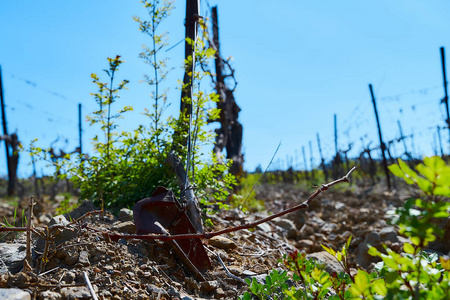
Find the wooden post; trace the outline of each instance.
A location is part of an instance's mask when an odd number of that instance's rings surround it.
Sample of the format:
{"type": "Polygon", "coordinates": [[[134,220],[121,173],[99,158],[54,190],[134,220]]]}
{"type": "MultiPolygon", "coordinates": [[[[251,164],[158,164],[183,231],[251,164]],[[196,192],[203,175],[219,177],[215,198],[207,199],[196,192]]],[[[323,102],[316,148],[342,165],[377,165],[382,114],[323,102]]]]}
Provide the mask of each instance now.
{"type": "Polygon", "coordinates": [[[313,154],[312,143],[313,142],[309,141],[310,158],[310,160],[311,174],[313,181],[315,176],[314,170],[313,161],[313,154]]]}
{"type": "Polygon", "coordinates": [[[198,19],[200,16],[200,0],[186,0],[186,6],[185,33],[186,37],[185,46],[185,61],[191,61],[191,65],[186,67],[184,75],[181,97],[180,112],[179,122],[183,123],[185,119],[189,119],[188,130],[188,137],[183,137],[180,132],[173,132],[173,139],[172,150],[167,157],[167,161],[173,168],[175,173],[179,179],[181,175],[183,183],[180,187],[181,200],[186,203],[186,212],[197,233],[204,232],[201,216],[201,212],[199,208],[197,199],[194,194],[189,182],[188,176],[190,168],[191,150],[191,135],[192,113],[193,85],[195,70],[195,43],[197,36],[198,19]],[[180,145],[189,147],[185,167],[186,171],[182,172],[184,167],[178,156],[180,145]],[[189,39],[192,43],[188,42],[189,39]]]}
{"type": "Polygon", "coordinates": [[[438,125],[437,128],[438,140],[439,144],[441,157],[443,157],[444,153],[443,152],[442,142],[441,139],[440,128],[438,125]]]}
{"type": "Polygon", "coordinates": [[[400,133],[400,137],[399,141],[402,141],[404,148],[404,153],[408,158],[413,159],[408,151],[406,143],[406,138],[403,134],[401,124],[399,120],[397,122],[399,129],[400,133]]]}
{"type": "Polygon", "coordinates": [[[79,133],[79,153],[81,156],[83,152],[82,151],[82,105],[80,102],[78,105],[78,119],[79,127],[78,125],[79,133]]]}
{"type": "MultiPolygon", "coordinates": [[[[190,131],[186,138],[181,132],[175,131],[173,134],[173,140],[172,149],[179,153],[180,146],[188,146],[188,151],[190,150],[191,142],[190,128],[192,121],[192,110],[193,88],[193,77],[195,73],[195,42],[197,38],[197,29],[199,14],[199,0],[186,0],[185,34],[185,61],[191,61],[191,65],[186,65],[183,81],[183,87],[181,91],[180,114],[178,122],[182,125],[185,121],[185,119],[189,119],[189,123],[186,127],[190,131]],[[187,41],[189,40],[193,42],[193,43],[187,41]]],[[[188,154],[186,169],[187,170],[186,175],[188,175],[190,168],[190,157],[188,154]]]]}
{"type": "Polygon", "coordinates": [[[383,165],[386,177],[387,185],[389,190],[391,189],[390,178],[385,152],[386,150],[386,146],[383,141],[382,136],[381,128],[379,120],[375,97],[373,91],[372,85],[370,83],[369,85],[369,89],[371,94],[373,106],[374,106],[374,110],[377,124],[378,132],[380,143],[381,151],[382,153],[383,165]]]}
{"type": "Polygon", "coordinates": [[[434,154],[434,156],[437,156],[438,154],[438,148],[437,150],[438,146],[437,146],[438,144],[436,134],[437,133],[433,133],[433,140],[432,147],[434,154]]]}
{"type": "Polygon", "coordinates": [[[441,102],[445,102],[447,116],[446,123],[449,130],[449,143],[450,141],[450,118],[449,109],[448,98],[447,81],[446,77],[445,58],[445,54],[444,47],[442,47],[440,48],[441,60],[443,77],[444,93],[444,97],[441,102]]]}
{"type": "Polygon", "coordinates": [[[307,179],[309,178],[308,173],[307,162],[305,152],[305,148],[306,147],[302,146],[302,151],[304,166],[304,170],[305,178],[307,179]]]}
{"type": "Polygon", "coordinates": [[[230,89],[225,83],[225,78],[230,78],[234,79],[234,71],[228,63],[227,65],[230,70],[230,74],[224,74],[224,60],[221,56],[220,52],[218,14],[217,6],[212,8],[212,42],[210,42],[211,47],[216,51],[215,56],[215,80],[213,76],[213,82],[215,82],[215,88],[216,92],[219,96],[219,100],[216,104],[220,112],[218,122],[220,122],[220,128],[215,129],[216,134],[216,142],[213,150],[219,162],[223,149],[226,148],[227,158],[232,160],[232,164],[229,171],[234,175],[240,175],[243,171],[243,162],[242,145],[243,127],[238,120],[240,109],[234,98],[234,88],[230,89]]]}
{"type": "Polygon", "coordinates": [[[339,153],[338,152],[338,144],[337,127],[337,116],[338,115],[334,114],[334,135],[335,145],[335,149],[336,157],[339,153]]]}
{"type": "Polygon", "coordinates": [[[319,152],[321,160],[321,164],[323,172],[325,177],[325,181],[328,182],[328,175],[327,170],[325,164],[325,163],[322,152],[320,140],[320,137],[318,133],[316,133],[317,140],[318,144],[319,152]]]}
{"type": "MultiPolygon", "coordinates": [[[[8,171],[8,188],[7,192],[8,196],[12,196],[14,193],[14,185],[15,179],[13,175],[11,163],[10,143],[9,142],[8,138],[5,138],[4,141],[5,141],[6,159],[8,171]]],[[[6,111],[5,107],[3,89],[2,78],[1,65],[0,68],[0,100],[2,117],[2,121],[3,133],[5,137],[9,137],[7,128],[6,111]]]]}

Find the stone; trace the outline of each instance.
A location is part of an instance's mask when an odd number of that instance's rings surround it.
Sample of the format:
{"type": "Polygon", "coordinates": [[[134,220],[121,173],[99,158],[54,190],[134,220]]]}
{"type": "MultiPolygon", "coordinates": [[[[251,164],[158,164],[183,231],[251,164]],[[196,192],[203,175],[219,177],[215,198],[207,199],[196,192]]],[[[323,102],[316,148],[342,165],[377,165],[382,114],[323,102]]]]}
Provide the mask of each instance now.
{"type": "Polygon", "coordinates": [[[337,262],[336,258],[332,256],[332,255],[325,251],[319,251],[321,252],[316,252],[311,254],[307,254],[306,257],[307,259],[312,258],[326,266],[326,271],[330,274],[342,272],[344,272],[344,270],[341,265],[337,262]]]}
{"type": "Polygon", "coordinates": [[[216,281],[203,281],[205,282],[201,282],[200,286],[200,290],[205,293],[209,293],[213,291],[218,289],[219,287],[219,283],[216,281]]]}
{"type": "Polygon", "coordinates": [[[37,299],[40,300],[58,300],[62,299],[62,295],[59,293],[52,291],[45,291],[41,293],[40,294],[37,299]]]}
{"type": "Polygon", "coordinates": [[[169,294],[162,288],[157,287],[156,285],[150,284],[148,285],[147,286],[147,290],[149,293],[161,296],[169,296],[169,294]]]}
{"type": "Polygon", "coordinates": [[[76,278],[76,274],[73,272],[69,271],[64,274],[63,279],[64,280],[66,284],[70,284],[74,282],[76,278]]]}
{"type": "Polygon", "coordinates": [[[337,202],[336,204],[335,202],[335,209],[338,210],[344,209],[346,206],[345,204],[341,202],[337,202]]]}
{"type": "Polygon", "coordinates": [[[382,241],[398,242],[397,233],[397,231],[394,226],[383,227],[379,232],[379,235],[382,241]]]}
{"type": "Polygon", "coordinates": [[[131,234],[136,233],[136,227],[133,221],[129,221],[125,222],[122,222],[115,225],[111,228],[111,230],[116,231],[123,233],[126,233],[131,234]]]}
{"type": "Polygon", "coordinates": [[[223,289],[219,287],[219,289],[218,287],[215,291],[215,298],[219,299],[224,298],[226,294],[225,293],[223,289]]]}
{"type": "Polygon", "coordinates": [[[123,222],[129,221],[133,221],[133,211],[127,208],[121,208],[118,215],[119,220],[123,222]]]}
{"type": "Polygon", "coordinates": [[[51,216],[44,214],[40,216],[38,220],[39,220],[39,223],[44,224],[48,224],[51,220],[51,216]]]}
{"type": "MultiPolygon", "coordinates": [[[[66,288],[62,288],[61,290],[61,294],[64,300],[65,299],[92,299],[92,295],[87,287],[68,287],[66,288]]],[[[97,292],[97,288],[94,284],[93,286],[94,292],[97,292]]]]}
{"type": "Polygon", "coordinates": [[[258,224],[256,227],[256,228],[265,232],[272,232],[272,229],[270,225],[266,223],[260,223],[262,224],[258,224]]]}
{"type": "Polygon", "coordinates": [[[221,236],[216,236],[210,239],[209,240],[208,242],[211,246],[221,249],[229,250],[227,249],[233,249],[237,248],[237,244],[235,242],[228,238],[221,236]]]}
{"type": "Polygon", "coordinates": [[[337,225],[333,223],[327,223],[325,224],[321,227],[320,232],[327,234],[329,234],[334,231],[337,227],[337,225]]]}
{"type": "Polygon", "coordinates": [[[237,275],[252,276],[254,276],[258,274],[254,272],[249,270],[245,270],[240,274],[234,274],[237,275]]]}
{"type": "Polygon", "coordinates": [[[22,244],[12,243],[14,244],[0,243],[0,274],[8,273],[9,272],[13,274],[20,272],[23,267],[23,262],[25,258],[26,254],[26,246],[22,244]]]}
{"type": "Polygon", "coordinates": [[[88,212],[93,211],[97,209],[93,203],[92,201],[84,201],[83,203],[71,212],[67,214],[63,215],[68,219],[70,219],[74,220],[79,218],[88,212]]]}
{"type": "Polygon", "coordinates": [[[299,249],[300,250],[307,250],[314,246],[314,242],[310,240],[306,239],[303,239],[296,242],[295,247],[299,249]]]}
{"type": "Polygon", "coordinates": [[[7,278],[7,282],[8,286],[12,287],[23,288],[29,288],[29,283],[31,279],[30,275],[26,274],[28,273],[21,272],[10,276],[7,278]]]}
{"type": "MultiPolygon", "coordinates": [[[[53,240],[55,243],[57,245],[69,240],[73,239],[77,235],[76,232],[68,229],[63,229],[58,233],[57,233],[53,240]]],[[[60,225],[65,226],[69,224],[70,223],[64,215],[60,215],[52,218],[48,226],[50,227],[53,225],[60,225]]],[[[40,237],[39,236],[36,243],[36,247],[38,251],[42,252],[45,246],[45,240],[40,237]]]]}
{"type": "Polygon", "coordinates": [[[89,253],[86,251],[81,251],[78,258],[78,263],[74,266],[79,267],[85,267],[90,265],[89,257],[89,253]]]}
{"type": "Polygon", "coordinates": [[[180,298],[180,294],[177,290],[177,289],[172,286],[169,286],[168,291],[167,291],[169,295],[173,298],[180,298]]]}
{"type": "Polygon", "coordinates": [[[313,216],[310,220],[309,222],[310,226],[314,227],[312,228],[318,229],[322,227],[325,223],[326,222],[319,217],[315,216],[313,216]]]}
{"type": "Polygon", "coordinates": [[[368,254],[369,245],[372,246],[376,247],[378,250],[382,250],[381,242],[381,238],[379,234],[376,232],[370,232],[365,238],[363,242],[358,245],[357,252],[357,263],[363,268],[367,269],[373,261],[374,262],[381,260],[377,257],[372,256],[368,254]]]}
{"type": "Polygon", "coordinates": [[[297,235],[297,229],[294,222],[288,219],[282,218],[275,218],[272,222],[276,225],[281,227],[287,230],[287,238],[291,239],[295,239],[297,235]]]}
{"type": "Polygon", "coordinates": [[[31,300],[31,295],[27,292],[20,289],[14,288],[0,288],[0,299],[5,300],[31,300]]]}
{"type": "Polygon", "coordinates": [[[75,251],[74,250],[64,249],[62,250],[66,251],[65,259],[65,263],[70,266],[74,265],[78,261],[78,257],[75,255],[75,251]]]}

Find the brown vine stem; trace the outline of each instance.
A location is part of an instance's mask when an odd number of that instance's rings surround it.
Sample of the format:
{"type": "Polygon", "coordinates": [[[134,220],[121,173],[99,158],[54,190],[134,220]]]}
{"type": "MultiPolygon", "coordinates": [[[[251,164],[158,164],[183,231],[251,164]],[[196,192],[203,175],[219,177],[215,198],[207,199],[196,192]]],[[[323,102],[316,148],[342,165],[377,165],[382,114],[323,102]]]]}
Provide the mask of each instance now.
{"type": "Polygon", "coordinates": [[[226,228],[219,231],[207,233],[188,234],[172,235],[128,235],[109,232],[96,229],[86,226],[87,229],[97,232],[101,232],[103,235],[108,236],[111,240],[126,239],[156,240],[168,241],[172,240],[196,238],[209,239],[215,236],[251,228],[276,218],[298,210],[308,208],[311,201],[320,194],[332,186],[342,182],[349,182],[349,177],[356,168],[356,165],[343,177],[327,184],[324,184],[308,197],[309,198],[300,204],[270,216],[251,223],[233,227],[226,228]]]}
{"type": "MultiPolygon", "coordinates": [[[[172,235],[129,235],[114,233],[85,226],[84,227],[92,231],[102,233],[104,236],[116,241],[122,238],[125,239],[158,240],[167,241],[181,239],[199,238],[204,239],[209,239],[215,236],[255,227],[260,224],[264,223],[276,218],[298,210],[308,208],[311,201],[321,193],[325,191],[332,186],[342,182],[350,182],[349,178],[351,174],[356,168],[356,165],[343,177],[327,184],[324,184],[308,197],[309,198],[302,203],[278,213],[254,222],[238,226],[226,228],[222,230],[214,232],[206,233],[172,235]]],[[[27,227],[0,227],[0,231],[27,231],[27,227]]],[[[89,215],[103,212],[101,211],[91,211],[70,223],[69,225],[76,223],[85,217],[89,215]]]]}

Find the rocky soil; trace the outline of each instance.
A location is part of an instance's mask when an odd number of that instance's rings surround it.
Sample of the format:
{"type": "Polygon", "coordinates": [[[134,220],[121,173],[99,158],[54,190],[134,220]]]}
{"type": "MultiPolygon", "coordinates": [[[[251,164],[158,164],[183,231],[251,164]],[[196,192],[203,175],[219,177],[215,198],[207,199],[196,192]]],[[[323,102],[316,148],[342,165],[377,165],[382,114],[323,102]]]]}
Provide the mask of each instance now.
{"type": "MultiPolygon", "coordinates": [[[[315,198],[308,208],[257,226],[254,230],[243,230],[203,241],[213,267],[203,274],[205,280],[198,280],[175,255],[167,243],[159,241],[126,240],[112,241],[104,233],[91,231],[87,228],[124,233],[135,233],[131,212],[124,208],[117,218],[109,213],[90,215],[57,236],[54,244],[50,247],[49,258],[44,268],[38,272],[37,265],[33,267],[33,272],[21,272],[25,255],[25,234],[10,233],[0,236],[0,294],[14,288],[13,293],[20,291],[31,294],[33,299],[92,299],[91,291],[85,285],[89,280],[96,295],[101,299],[235,299],[247,289],[242,279],[255,276],[261,281],[271,269],[283,267],[278,261],[285,253],[298,249],[326,263],[330,271],[339,271],[339,267],[323,250],[320,244],[339,249],[351,234],[353,238],[350,251],[354,267],[373,268],[374,260],[367,253],[367,243],[379,248],[383,242],[399,252],[405,239],[398,235],[397,229],[386,224],[385,214],[388,210],[401,205],[410,192],[405,190],[401,193],[389,193],[374,189],[346,188],[334,187],[315,198]]],[[[304,201],[314,190],[306,191],[291,185],[264,185],[257,188],[257,199],[263,199],[270,215],[304,201]]],[[[215,227],[208,230],[214,231],[254,221],[268,215],[267,211],[247,216],[236,210],[228,210],[211,217],[215,227]]],[[[42,204],[42,209],[36,211],[36,226],[68,222],[63,216],[52,218],[54,207],[59,204],[42,204]]],[[[35,238],[33,256],[37,262],[45,242],[35,238]]],[[[0,202],[0,217],[6,216],[11,219],[12,206],[0,202]]],[[[94,208],[87,203],[75,213],[79,215],[94,208]]]]}

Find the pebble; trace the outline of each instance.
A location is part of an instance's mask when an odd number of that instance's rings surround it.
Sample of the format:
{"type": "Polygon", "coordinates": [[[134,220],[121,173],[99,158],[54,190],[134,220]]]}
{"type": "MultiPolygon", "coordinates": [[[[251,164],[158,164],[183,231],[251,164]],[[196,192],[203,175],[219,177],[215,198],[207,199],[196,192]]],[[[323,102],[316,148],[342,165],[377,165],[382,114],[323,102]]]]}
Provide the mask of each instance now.
{"type": "Polygon", "coordinates": [[[63,277],[63,280],[67,283],[65,284],[70,284],[75,281],[76,277],[76,274],[74,272],[68,271],[68,273],[67,271],[63,277]]]}
{"type": "Polygon", "coordinates": [[[307,251],[312,247],[314,246],[314,242],[308,239],[303,239],[296,242],[295,247],[299,249],[299,250],[303,250],[307,251]]]}
{"type": "Polygon", "coordinates": [[[130,221],[134,220],[133,219],[133,211],[127,208],[121,208],[118,215],[119,220],[123,222],[130,221]]]}
{"type": "Polygon", "coordinates": [[[136,233],[136,229],[135,225],[133,221],[125,221],[127,222],[122,222],[112,227],[111,230],[116,231],[123,233],[126,233],[131,234],[136,233]]]}
{"type": "Polygon", "coordinates": [[[88,212],[96,210],[96,208],[92,201],[84,201],[82,204],[72,211],[69,213],[64,215],[69,219],[70,219],[74,220],[79,218],[88,212]]]}
{"type": "Polygon", "coordinates": [[[90,265],[89,257],[89,253],[86,251],[81,251],[78,258],[78,263],[74,266],[77,267],[85,267],[90,265]]]}
{"type": "Polygon", "coordinates": [[[282,218],[275,218],[272,222],[278,226],[279,226],[287,230],[287,238],[290,239],[295,239],[297,235],[297,229],[294,222],[288,219],[282,218]]]}
{"type": "Polygon", "coordinates": [[[336,258],[327,252],[325,251],[319,251],[321,252],[316,252],[311,254],[307,254],[305,258],[312,258],[322,263],[326,266],[326,271],[330,274],[342,272],[344,272],[344,271],[341,265],[337,262],[336,258]]]}
{"type": "Polygon", "coordinates": [[[31,295],[27,292],[20,289],[14,288],[0,288],[0,299],[5,300],[31,300],[31,295]]]}
{"type": "MultiPolygon", "coordinates": [[[[61,294],[64,299],[92,299],[92,295],[87,287],[69,287],[65,288],[61,288],[61,294]]],[[[97,288],[98,289],[96,285],[92,285],[95,292],[97,292],[97,288]]]]}
{"type": "Polygon", "coordinates": [[[62,299],[62,295],[59,293],[52,291],[45,291],[41,293],[40,293],[39,297],[36,299],[41,300],[58,300],[62,299]]]}
{"type": "Polygon", "coordinates": [[[210,239],[209,240],[209,244],[214,247],[227,250],[229,249],[233,249],[237,248],[237,244],[235,242],[228,238],[221,236],[216,236],[210,239]]]}
{"type": "Polygon", "coordinates": [[[147,291],[152,294],[159,295],[160,297],[163,296],[169,296],[169,294],[162,288],[160,288],[152,284],[148,284],[150,285],[147,285],[147,291]]]}
{"type": "Polygon", "coordinates": [[[23,267],[23,262],[25,258],[26,254],[26,249],[25,245],[21,244],[15,244],[17,243],[12,244],[0,243],[0,257],[3,262],[4,263],[0,263],[0,274],[11,272],[13,274],[18,273],[23,267]]]}
{"type": "Polygon", "coordinates": [[[201,282],[200,286],[200,290],[205,293],[209,293],[213,291],[218,289],[219,287],[219,283],[216,281],[203,281],[205,282],[201,282]]]}

